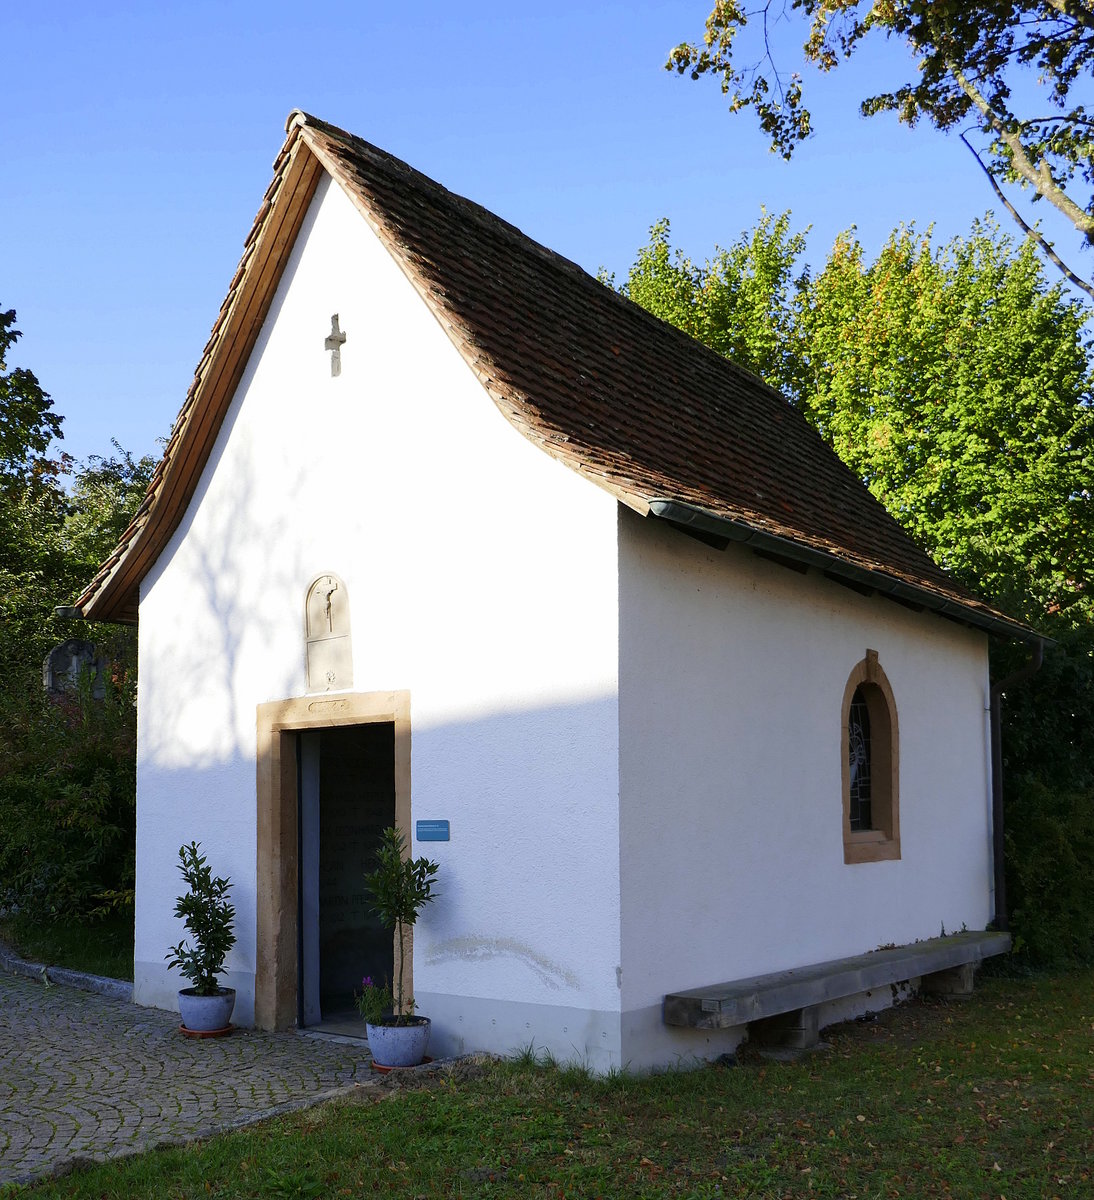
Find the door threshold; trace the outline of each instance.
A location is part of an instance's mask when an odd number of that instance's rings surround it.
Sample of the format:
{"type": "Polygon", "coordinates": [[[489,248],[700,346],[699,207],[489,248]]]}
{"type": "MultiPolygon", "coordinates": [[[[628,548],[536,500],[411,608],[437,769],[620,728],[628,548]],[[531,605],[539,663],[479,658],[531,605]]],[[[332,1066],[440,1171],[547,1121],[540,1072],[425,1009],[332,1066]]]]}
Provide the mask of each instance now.
{"type": "Polygon", "coordinates": [[[335,1014],[314,1024],[301,1028],[300,1032],[310,1034],[318,1034],[326,1036],[335,1036],[363,1041],[367,1038],[365,1022],[358,1014],[348,1015],[335,1014]]]}

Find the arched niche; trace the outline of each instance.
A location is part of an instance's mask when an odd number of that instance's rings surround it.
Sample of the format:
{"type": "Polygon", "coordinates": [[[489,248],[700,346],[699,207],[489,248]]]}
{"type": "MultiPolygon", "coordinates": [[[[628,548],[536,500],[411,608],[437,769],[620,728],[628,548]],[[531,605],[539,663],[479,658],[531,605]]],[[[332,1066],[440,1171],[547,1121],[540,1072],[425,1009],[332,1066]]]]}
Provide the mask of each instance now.
{"type": "Polygon", "coordinates": [[[328,572],[318,576],[307,589],[305,607],[307,689],[309,693],[352,690],[353,685],[353,671],[350,626],[350,608],[348,594],[344,581],[336,574],[328,572]]]}

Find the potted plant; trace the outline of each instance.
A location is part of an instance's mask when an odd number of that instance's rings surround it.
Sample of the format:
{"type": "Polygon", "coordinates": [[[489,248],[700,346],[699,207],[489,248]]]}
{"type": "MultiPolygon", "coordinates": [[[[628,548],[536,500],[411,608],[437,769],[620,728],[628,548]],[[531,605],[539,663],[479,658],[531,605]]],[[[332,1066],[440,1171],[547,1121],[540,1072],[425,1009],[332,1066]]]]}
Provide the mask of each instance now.
{"type": "Polygon", "coordinates": [[[362,978],[361,993],[355,993],[355,1003],[362,1018],[366,1024],[366,1028],[382,1025],[387,1018],[393,1017],[394,1009],[394,999],[390,987],[376,983],[369,975],[362,978]]]}
{"type": "Polygon", "coordinates": [[[179,870],[189,890],[177,899],[174,915],[182,918],[193,942],[193,948],[186,940],[171,948],[165,957],[170,968],[177,968],[193,985],[179,991],[179,1008],[184,1032],[228,1032],[236,994],[233,988],[221,987],[218,982],[226,957],[236,940],[233,928],[235,909],[226,896],[231,885],[227,878],[214,877],[204,855],[199,853],[200,844],[193,842],[179,849],[179,870]]]}
{"type": "Polygon", "coordinates": [[[376,1065],[388,1067],[417,1065],[424,1059],[430,1032],[430,1019],[416,1014],[414,998],[404,986],[405,963],[409,953],[408,936],[424,906],[436,898],[433,888],[439,865],[425,858],[410,859],[403,834],[389,826],[381,835],[376,868],[365,875],[365,885],[372,898],[372,908],[384,926],[393,931],[399,952],[394,994],[385,987],[377,987],[367,976],[362,982],[362,992],[356,997],[358,1008],[365,1020],[369,1045],[376,1065]]]}

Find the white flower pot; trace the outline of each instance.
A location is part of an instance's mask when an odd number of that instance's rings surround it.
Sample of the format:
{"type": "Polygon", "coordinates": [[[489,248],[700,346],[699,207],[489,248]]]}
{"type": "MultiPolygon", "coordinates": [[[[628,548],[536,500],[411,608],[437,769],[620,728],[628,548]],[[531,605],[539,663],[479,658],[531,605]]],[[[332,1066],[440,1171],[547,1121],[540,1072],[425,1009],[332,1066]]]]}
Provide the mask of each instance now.
{"type": "Polygon", "coordinates": [[[414,1017],[409,1025],[366,1024],[369,1047],[376,1065],[387,1067],[407,1067],[419,1065],[425,1058],[429,1039],[431,1023],[428,1017],[414,1017]]]}
{"type": "Polygon", "coordinates": [[[236,997],[235,989],[221,987],[216,994],[207,996],[199,995],[194,988],[181,989],[178,994],[180,1014],[183,1026],[188,1030],[194,1032],[214,1032],[228,1028],[236,997]]]}

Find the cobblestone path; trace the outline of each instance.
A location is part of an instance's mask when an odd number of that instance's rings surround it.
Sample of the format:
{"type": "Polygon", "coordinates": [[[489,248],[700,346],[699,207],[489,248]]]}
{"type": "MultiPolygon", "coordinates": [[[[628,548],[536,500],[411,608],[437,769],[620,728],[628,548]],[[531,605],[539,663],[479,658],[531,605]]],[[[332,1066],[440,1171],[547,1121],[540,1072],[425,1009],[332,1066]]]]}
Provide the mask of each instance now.
{"type": "Polygon", "coordinates": [[[75,1157],[102,1159],[171,1141],[178,1142],[248,1123],[286,1108],[303,1107],[334,1093],[376,1083],[365,1042],[353,1043],[242,1029],[222,1039],[189,1039],[178,1033],[178,1016],[64,986],[49,986],[0,971],[0,1184],[30,1180],[75,1157]]]}

